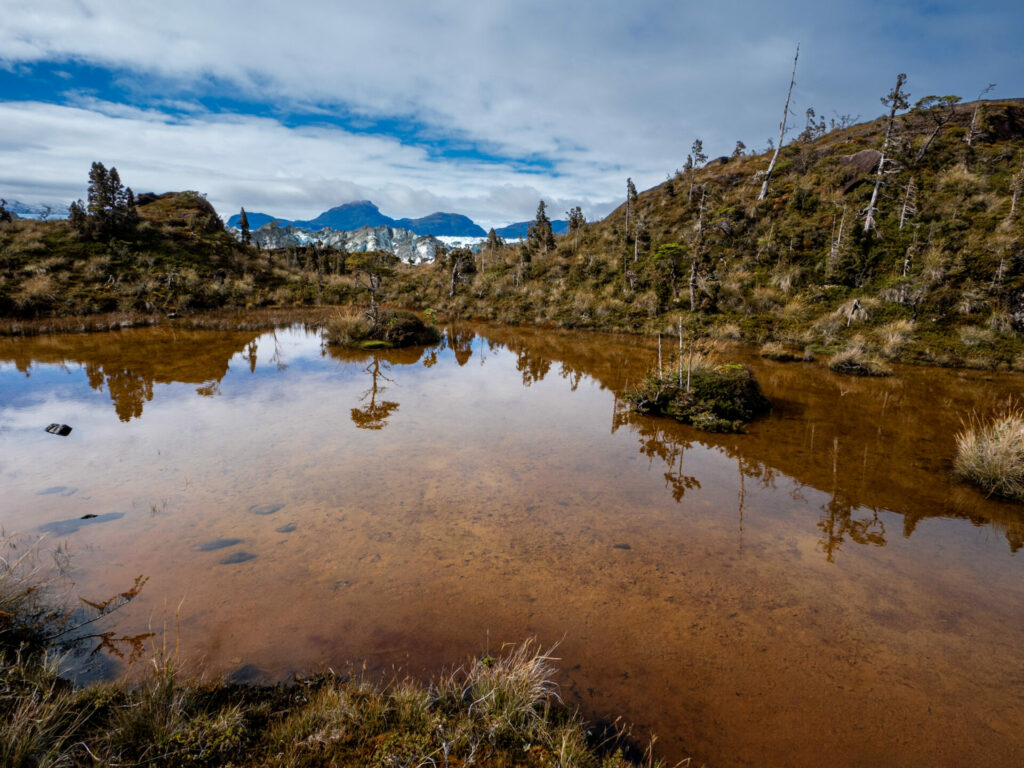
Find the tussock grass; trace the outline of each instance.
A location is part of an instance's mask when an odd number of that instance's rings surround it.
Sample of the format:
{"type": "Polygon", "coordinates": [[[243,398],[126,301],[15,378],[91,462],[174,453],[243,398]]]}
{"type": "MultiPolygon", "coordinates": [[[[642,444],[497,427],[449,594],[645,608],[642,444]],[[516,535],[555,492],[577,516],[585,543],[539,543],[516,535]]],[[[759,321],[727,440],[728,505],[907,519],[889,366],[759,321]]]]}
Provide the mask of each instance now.
{"type": "Polygon", "coordinates": [[[856,339],[829,359],[829,369],[834,372],[848,375],[881,377],[892,375],[892,370],[875,355],[867,350],[862,341],[856,339]]]}
{"type": "Polygon", "coordinates": [[[1016,405],[991,419],[985,420],[972,413],[956,437],[957,451],[954,467],[959,476],[977,484],[988,494],[1024,502],[1024,409],[1016,405]]]}

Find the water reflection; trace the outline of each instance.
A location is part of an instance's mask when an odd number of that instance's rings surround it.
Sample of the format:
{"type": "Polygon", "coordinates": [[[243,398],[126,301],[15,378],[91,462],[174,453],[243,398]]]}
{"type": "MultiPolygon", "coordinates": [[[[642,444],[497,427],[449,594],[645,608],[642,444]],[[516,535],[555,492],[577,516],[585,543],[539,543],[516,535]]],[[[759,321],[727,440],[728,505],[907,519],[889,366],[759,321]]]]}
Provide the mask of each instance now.
{"type": "Polygon", "coordinates": [[[185,597],[181,645],[216,673],[288,679],[291,672],[355,659],[384,674],[396,665],[422,675],[475,650],[532,634],[564,642],[563,695],[591,718],[622,714],[657,732],[671,762],[694,753],[699,763],[753,765],[781,753],[792,766],[818,765],[823,748],[841,765],[1011,764],[1024,729],[1024,678],[1007,678],[1024,636],[1019,550],[1024,533],[1019,508],[990,500],[952,479],[949,461],[960,412],[1001,402],[1021,379],[908,369],[889,382],[840,379],[821,367],[749,359],[776,408],[744,435],[710,435],[664,420],[630,414],[616,395],[656,360],[657,348],[642,338],[457,326],[434,348],[367,352],[324,348],[318,335],[298,328],[260,335],[150,331],[100,336],[0,341],[0,478],[5,494],[0,524],[70,542],[84,594],[111,594],[141,571],[153,577],[147,591],[119,617],[126,629],[155,625],[185,597]],[[42,428],[57,417],[76,426],[68,439],[47,435],[42,428]]]}

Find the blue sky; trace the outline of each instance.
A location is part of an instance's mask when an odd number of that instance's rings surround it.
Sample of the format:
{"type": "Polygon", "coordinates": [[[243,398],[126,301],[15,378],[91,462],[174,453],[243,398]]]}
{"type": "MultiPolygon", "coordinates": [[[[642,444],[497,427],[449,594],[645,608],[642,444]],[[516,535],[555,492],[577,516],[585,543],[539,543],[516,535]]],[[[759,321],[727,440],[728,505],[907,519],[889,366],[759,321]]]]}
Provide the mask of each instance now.
{"type": "Polygon", "coordinates": [[[225,217],[240,208],[305,219],[349,199],[372,199],[391,217],[417,217],[439,210],[461,212],[488,226],[531,218],[541,197],[557,213],[579,204],[590,219],[604,215],[619,202],[627,176],[646,189],[682,165],[693,139],[701,137],[710,156],[730,153],[737,139],[760,151],[775,136],[796,43],[802,49],[791,111],[800,126],[808,106],[827,118],[843,114],[873,119],[898,72],[907,72],[912,97],[953,93],[970,100],[992,82],[995,97],[1024,97],[1020,42],[1024,28],[1024,4],[1017,2],[718,2],[654,1],[468,2],[462,0],[268,3],[261,0],[157,3],[126,0],[0,0],[0,196],[27,202],[62,202],[84,196],[88,167],[94,159],[116,167],[135,191],[202,190],[225,217]]]}

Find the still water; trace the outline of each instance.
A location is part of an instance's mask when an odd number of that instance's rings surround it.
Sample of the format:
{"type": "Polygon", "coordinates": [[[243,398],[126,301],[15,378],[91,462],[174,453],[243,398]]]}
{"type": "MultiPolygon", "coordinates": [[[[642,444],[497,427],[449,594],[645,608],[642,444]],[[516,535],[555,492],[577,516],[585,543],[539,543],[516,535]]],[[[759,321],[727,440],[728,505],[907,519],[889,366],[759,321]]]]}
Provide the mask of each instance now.
{"type": "MultiPolygon", "coordinates": [[[[592,721],[621,716],[637,724],[636,737],[655,732],[661,755],[719,766],[1022,765],[1024,756],[1024,507],[990,500],[950,477],[953,436],[971,408],[987,414],[1021,389],[1021,377],[905,368],[890,380],[855,380],[834,375],[818,364],[768,363],[737,349],[729,357],[751,363],[775,409],[743,435],[717,436],[627,412],[616,395],[657,356],[648,339],[487,327],[453,328],[439,347],[372,354],[324,349],[317,329],[298,325],[267,333],[140,329],[111,334],[0,340],[0,526],[67,549],[75,594],[97,600],[127,588],[140,573],[150,578],[139,598],[115,617],[119,632],[156,632],[150,644],[178,649],[193,670],[280,681],[295,671],[355,664],[376,675],[428,675],[471,654],[534,636],[559,648],[562,696],[592,721]],[[45,433],[51,421],[73,426],[68,438],[45,433]]],[[[108,658],[106,675],[124,670],[108,658]]]]}

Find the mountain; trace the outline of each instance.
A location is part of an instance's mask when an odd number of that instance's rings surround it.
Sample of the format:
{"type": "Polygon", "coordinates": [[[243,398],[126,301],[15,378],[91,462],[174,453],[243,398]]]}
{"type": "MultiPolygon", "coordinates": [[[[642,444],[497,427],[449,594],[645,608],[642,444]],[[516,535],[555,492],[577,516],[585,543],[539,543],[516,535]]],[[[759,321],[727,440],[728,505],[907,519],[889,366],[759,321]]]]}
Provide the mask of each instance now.
{"type": "MultiPolygon", "coordinates": [[[[526,238],[529,228],[535,222],[531,221],[527,221],[510,224],[504,227],[495,230],[497,235],[506,239],[526,238]]],[[[553,234],[565,234],[568,230],[568,220],[554,220],[551,222],[553,234]]]]}
{"type": "MultiPolygon", "coordinates": [[[[324,212],[310,220],[288,220],[262,213],[247,213],[250,229],[254,231],[274,220],[282,227],[292,227],[309,232],[321,230],[327,228],[337,231],[352,231],[367,227],[387,227],[409,231],[419,236],[486,236],[486,232],[469,218],[460,214],[437,212],[418,219],[405,218],[397,220],[382,214],[375,204],[367,200],[346,203],[324,212]]],[[[228,219],[227,226],[237,228],[240,216],[236,214],[228,219]]]]}
{"type": "Polygon", "coordinates": [[[392,226],[408,229],[420,235],[475,237],[481,237],[486,236],[486,232],[469,218],[459,214],[437,212],[418,219],[402,219],[395,222],[392,226]]]}
{"type": "Polygon", "coordinates": [[[395,221],[389,217],[382,214],[374,203],[367,200],[350,202],[334,207],[311,220],[290,222],[293,226],[309,231],[315,231],[326,228],[342,231],[354,230],[364,227],[395,226],[395,221]]]}
{"type": "Polygon", "coordinates": [[[69,205],[66,203],[40,203],[30,204],[21,202],[17,200],[9,200],[5,206],[7,210],[21,218],[39,218],[44,215],[51,219],[60,219],[67,218],[69,205]]]}

